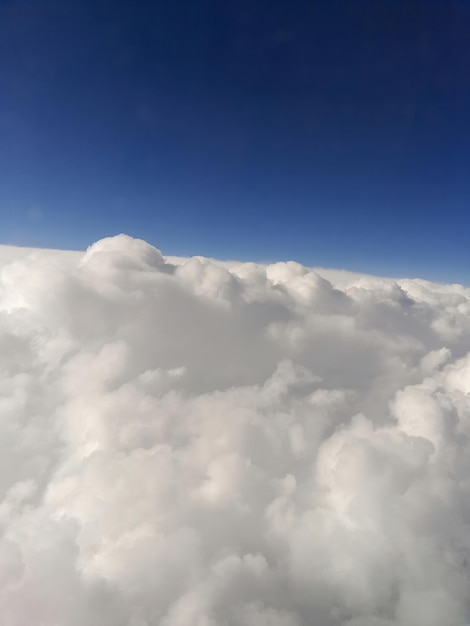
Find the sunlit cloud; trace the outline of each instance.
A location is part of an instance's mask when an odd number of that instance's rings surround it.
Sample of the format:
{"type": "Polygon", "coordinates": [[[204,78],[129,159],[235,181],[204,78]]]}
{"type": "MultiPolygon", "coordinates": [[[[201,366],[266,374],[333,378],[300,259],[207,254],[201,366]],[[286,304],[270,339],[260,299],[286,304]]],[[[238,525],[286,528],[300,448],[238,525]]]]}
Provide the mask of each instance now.
{"type": "Polygon", "coordinates": [[[418,280],[395,280],[309,269],[298,264],[219,263],[202,258],[170,259],[143,241],[122,235],[97,242],[83,254],[0,248],[0,613],[2,626],[156,626],[461,626],[469,620],[470,548],[470,289],[418,280]]]}

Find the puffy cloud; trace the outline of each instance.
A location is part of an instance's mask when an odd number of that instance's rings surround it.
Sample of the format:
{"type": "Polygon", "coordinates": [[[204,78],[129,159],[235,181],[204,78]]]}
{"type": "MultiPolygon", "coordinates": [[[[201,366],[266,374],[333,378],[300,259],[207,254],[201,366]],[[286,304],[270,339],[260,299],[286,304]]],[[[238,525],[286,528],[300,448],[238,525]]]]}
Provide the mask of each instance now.
{"type": "Polygon", "coordinates": [[[122,235],[97,242],[83,254],[0,248],[0,623],[4,626],[157,626],[463,626],[470,621],[470,290],[460,285],[439,285],[419,280],[392,280],[307,268],[295,263],[263,265],[167,258],[147,243],[122,235]]]}

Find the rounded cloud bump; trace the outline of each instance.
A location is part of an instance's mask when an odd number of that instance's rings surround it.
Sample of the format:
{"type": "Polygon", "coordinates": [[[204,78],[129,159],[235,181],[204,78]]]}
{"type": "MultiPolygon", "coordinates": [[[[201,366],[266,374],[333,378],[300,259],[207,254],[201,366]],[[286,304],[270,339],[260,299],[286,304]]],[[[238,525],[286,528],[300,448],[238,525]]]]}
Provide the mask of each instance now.
{"type": "Polygon", "coordinates": [[[140,239],[136,239],[124,234],[121,234],[116,236],[105,238],[95,243],[88,248],[81,261],[82,266],[89,265],[111,267],[122,270],[160,268],[164,266],[164,260],[160,251],[146,242],[140,239]]]}
{"type": "Polygon", "coordinates": [[[458,285],[439,285],[419,280],[393,280],[311,270],[297,264],[221,264],[203,258],[167,260],[148,243],[122,235],[98,241],[83,254],[49,253],[8,254],[0,264],[0,618],[1,626],[313,626],[463,626],[470,621],[470,544],[470,290],[458,285]]]}

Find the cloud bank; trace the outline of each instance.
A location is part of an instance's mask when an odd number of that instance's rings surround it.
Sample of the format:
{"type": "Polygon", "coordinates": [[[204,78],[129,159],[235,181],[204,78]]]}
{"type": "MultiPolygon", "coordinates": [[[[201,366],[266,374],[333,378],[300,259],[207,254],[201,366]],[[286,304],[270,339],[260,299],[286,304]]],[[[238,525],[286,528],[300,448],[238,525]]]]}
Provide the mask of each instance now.
{"type": "Polygon", "coordinates": [[[169,260],[146,242],[122,235],[97,242],[83,254],[4,250],[0,258],[0,622],[1,626],[393,626],[464,626],[470,619],[470,290],[458,285],[438,285],[420,280],[392,280],[337,273],[319,273],[293,262],[262,266],[250,263],[224,265],[201,258],[169,260]]]}

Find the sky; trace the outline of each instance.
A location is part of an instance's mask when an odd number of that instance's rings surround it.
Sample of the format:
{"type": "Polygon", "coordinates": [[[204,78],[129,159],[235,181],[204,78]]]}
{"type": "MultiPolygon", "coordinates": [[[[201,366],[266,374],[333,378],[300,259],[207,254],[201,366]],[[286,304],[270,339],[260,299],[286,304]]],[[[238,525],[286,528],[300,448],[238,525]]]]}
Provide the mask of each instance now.
{"type": "Polygon", "coordinates": [[[122,235],[97,241],[83,253],[0,246],[0,613],[2,626],[435,626],[469,626],[470,616],[470,288],[411,279],[394,280],[344,272],[320,273],[294,262],[221,264],[204,258],[169,259],[145,241],[122,235]]]}
{"type": "Polygon", "coordinates": [[[469,284],[470,129],[470,4],[466,2],[363,1],[183,0],[130,1],[111,0],[1,0],[0,11],[0,243],[83,250],[95,240],[121,232],[146,239],[169,254],[263,261],[293,259],[308,265],[338,267],[383,275],[415,276],[469,284]]]}

